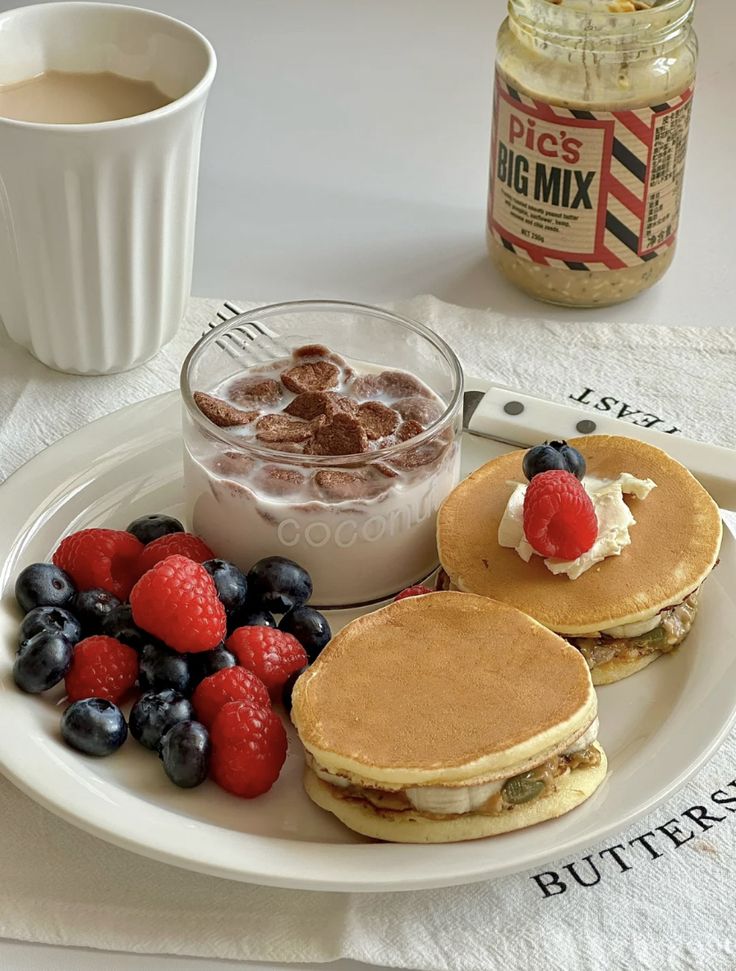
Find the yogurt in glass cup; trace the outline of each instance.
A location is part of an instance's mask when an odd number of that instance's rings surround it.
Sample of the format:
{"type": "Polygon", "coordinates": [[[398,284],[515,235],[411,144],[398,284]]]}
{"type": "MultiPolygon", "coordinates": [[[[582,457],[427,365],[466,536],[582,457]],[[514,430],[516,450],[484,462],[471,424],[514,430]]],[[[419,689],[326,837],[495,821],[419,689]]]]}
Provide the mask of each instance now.
{"type": "Polygon", "coordinates": [[[372,306],[336,301],[297,301],[258,308],[220,324],[196,344],[183,364],[182,375],[185,498],[189,525],[222,557],[247,570],[261,557],[281,555],[299,562],[313,577],[315,606],[335,609],[377,603],[426,578],[438,566],[435,532],[437,510],[459,479],[463,377],[460,363],[449,346],[423,324],[372,306]],[[343,360],[340,393],[359,399],[360,378],[393,374],[399,384],[417,382],[417,391],[401,397],[428,403],[426,427],[404,442],[391,437],[371,444],[370,450],[346,455],[309,454],[262,442],[242,427],[219,427],[202,414],[193,397],[196,391],[227,397],[227,389],[238,377],[269,373],[275,363],[285,370],[294,364],[288,353],[315,343],[323,346],[343,360]],[[249,344],[237,329],[254,320],[275,334],[283,355],[267,337],[249,344]],[[342,480],[349,480],[351,488],[341,492],[342,480]],[[241,356],[237,344],[249,345],[241,356]]]}

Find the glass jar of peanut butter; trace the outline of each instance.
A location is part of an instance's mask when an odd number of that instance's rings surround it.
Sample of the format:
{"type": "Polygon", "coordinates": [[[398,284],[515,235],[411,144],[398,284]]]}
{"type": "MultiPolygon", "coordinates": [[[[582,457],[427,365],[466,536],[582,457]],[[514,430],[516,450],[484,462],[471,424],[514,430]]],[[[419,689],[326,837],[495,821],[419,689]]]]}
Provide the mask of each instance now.
{"type": "Polygon", "coordinates": [[[693,0],[511,0],[498,39],[487,231],[491,259],[509,279],[526,292],[546,302],[570,307],[593,307],[623,302],[655,284],[667,271],[674,255],[698,47],[692,26],[693,0]]]}

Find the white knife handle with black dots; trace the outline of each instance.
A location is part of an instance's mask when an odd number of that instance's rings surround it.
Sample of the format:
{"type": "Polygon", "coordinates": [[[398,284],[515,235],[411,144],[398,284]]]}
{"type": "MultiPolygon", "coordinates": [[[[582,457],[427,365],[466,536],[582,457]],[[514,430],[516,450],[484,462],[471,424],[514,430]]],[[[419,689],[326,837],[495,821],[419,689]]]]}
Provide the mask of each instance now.
{"type": "Polygon", "coordinates": [[[467,432],[516,447],[527,448],[547,440],[565,440],[590,434],[608,434],[635,438],[661,448],[688,468],[710,493],[720,506],[731,510],[736,509],[736,450],[691,440],[675,434],[668,434],[605,415],[594,415],[581,409],[524,394],[497,385],[489,385],[486,389],[465,391],[463,425],[467,432]]]}

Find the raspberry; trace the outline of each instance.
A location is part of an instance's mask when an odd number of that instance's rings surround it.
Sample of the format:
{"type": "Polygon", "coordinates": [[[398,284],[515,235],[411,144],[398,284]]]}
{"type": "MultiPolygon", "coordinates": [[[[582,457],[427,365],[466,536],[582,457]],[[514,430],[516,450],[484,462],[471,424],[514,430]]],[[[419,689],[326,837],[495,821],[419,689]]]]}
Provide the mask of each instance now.
{"type": "Polygon", "coordinates": [[[523,515],[524,535],[536,553],[542,556],[570,560],[575,559],[593,546],[598,534],[598,524],[592,501],[580,482],[571,472],[563,470],[552,470],[536,474],[527,488],[524,500],[523,515]]]}
{"type": "Polygon", "coordinates": [[[71,665],[65,679],[65,686],[70,702],[91,698],[102,698],[116,704],[134,687],[138,674],[138,658],[135,650],[113,638],[103,635],[95,635],[80,641],[74,648],[71,665]]]}
{"type": "Polygon", "coordinates": [[[192,534],[184,532],[178,532],[162,536],[147,544],[140,556],[138,564],[138,576],[142,576],[146,572],[152,568],[155,564],[172,555],[180,555],[199,563],[214,558],[214,554],[204,541],[192,534]]]}
{"type": "Polygon", "coordinates": [[[395,596],[394,601],[397,601],[408,598],[428,594],[434,592],[429,587],[422,585],[414,585],[403,590],[395,596]]]}
{"type": "Polygon", "coordinates": [[[214,582],[203,566],[182,555],[173,555],[159,562],[139,579],[129,596],[135,624],[161,640],[173,649],[183,653],[207,651],[216,647],[226,635],[226,611],[219,599],[214,582]]]}
{"type": "Polygon", "coordinates": [[[245,700],[266,708],[270,708],[270,699],[265,685],[250,671],[238,666],[223,669],[203,679],[194,692],[192,700],[198,719],[210,729],[218,712],[228,702],[245,700]]]}
{"type": "Polygon", "coordinates": [[[240,665],[252,672],[265,684],[271,697],[275,700],[279,698],[284,684],[292,673],[304,667],[309,663],[306,651],[294,636],[276,629],[258,626],[259,627],[240,627],[233,632],[226,642],[226,646],[236,657],[240,665]]]}
{"type": "Polygon", "coordinates": [[[249,701],[233,701],[224,705],[215,718],[210,737],[212,747],[210,767],[211,776],[218,785],[235,795],[246,798],[256,797],[268,791],[277,779],[286,757],[287,739],[285,730],[279,718],[272,710],[249,701]]]}
{"type": "Polygon", "coordinates": [[[53,556],[53,563],[71,576],[79,590],[103,589],[122,600],[126,600],[138,575],[138,561],[144,545],[133,535],[125,531],[100,528],[93,528],[76,532],[63,539],[53,556]]]}

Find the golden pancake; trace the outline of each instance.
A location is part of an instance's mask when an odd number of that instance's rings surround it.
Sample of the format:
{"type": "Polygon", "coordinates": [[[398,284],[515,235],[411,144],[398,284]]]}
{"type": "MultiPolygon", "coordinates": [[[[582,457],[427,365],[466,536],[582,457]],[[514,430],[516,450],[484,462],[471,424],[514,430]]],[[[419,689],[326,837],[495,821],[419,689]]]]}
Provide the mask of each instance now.
{"type": "Polygon", "coordinates": [[[415,785],[475,783],[512,776],[565,750],[589,728],[596,715],[597,703],[586,662],[572,646],[529,617],[504,604],[468,594],[446,592],[405,599],[357,619],[341,630],[294,686],[292,720],[309,755],[325,769],[359,784],[363,781],[390,789],[415,785]]]}
{"type": "Polygon", "coordinates": [[[497,815],[486,815],[473,812],[441,819],[428,817],[413,811],[378,810],[365,801],[341,798],[332,787],[321,780],[308,768],[305,773],[304,786],[309,796],[320,807],[332,813],[352,830],[374,839],[406,843],[444,843],[483,838],[527,827],[564,814],[575,808],[591,796],[604,780],[607,769],[606,756],[600,746],[594,745],[601,757],[598,765],[586,768],[578,768],[558,780],[555,788],[547,795],[497,815]]]}
{"type": "Polygon", "coordinates": [[[637,523],[630,527],[631,544],[618,556],[609,557],[574,580],[550,572],[539,555],[526,564],[514,550],[498,545],[498,527],[513,488],[507,482],[526,482],[522,470],[523,451],[512,452],[491,461],[460,483],[442,506],[438,517],[438,544],[441,563],[455,588],[503,601],[535,617],[548,628],[562,634],[579,635],[645,620],[664,608],[681,602],[703,582],[717,561],[722,533],[720,514],[714,501],[686,468],[659,449],[636,440],[619,436],[589,436],[569,442],[585,456],[588,474],[601,478],[616,478],[624,472],[656,482],[656,487],[645,500],[625,497],[637,523]]]}

